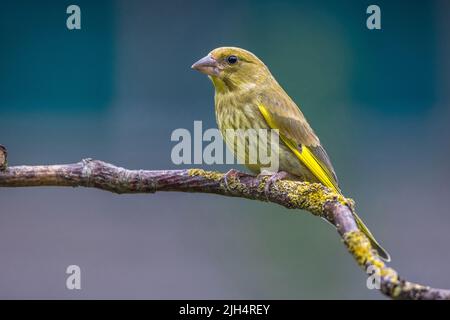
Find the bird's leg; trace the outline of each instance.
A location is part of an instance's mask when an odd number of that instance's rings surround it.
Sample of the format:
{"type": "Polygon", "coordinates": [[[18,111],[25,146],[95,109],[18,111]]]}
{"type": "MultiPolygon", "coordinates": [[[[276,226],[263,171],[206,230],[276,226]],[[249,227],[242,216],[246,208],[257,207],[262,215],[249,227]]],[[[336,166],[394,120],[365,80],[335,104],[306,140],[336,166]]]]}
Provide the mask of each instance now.
{"type": "Polygon", "coordinates": [[[264,188],[264,192],[266,196],[267,199],[270,193],[270,189],[275,182],[289,178],[293,176],[287,172],[283,171],[281,171],[274,173],[269,173],[269,174],[263,171],[258,175],[258,178],[262,180],[262,178],[269,176],[269,178],[266,182],[264,188]]]}

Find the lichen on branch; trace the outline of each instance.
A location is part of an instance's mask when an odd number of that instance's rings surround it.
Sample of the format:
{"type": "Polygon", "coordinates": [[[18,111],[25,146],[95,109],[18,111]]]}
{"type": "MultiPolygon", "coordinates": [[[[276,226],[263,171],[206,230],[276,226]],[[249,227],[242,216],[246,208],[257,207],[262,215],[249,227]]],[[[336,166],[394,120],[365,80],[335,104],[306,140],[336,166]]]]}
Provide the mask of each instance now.
{"type": "Polygon", "coordinates": [[[273,182],[267,190],[268,177],[256,177],[237,171],[225,180],[226,174],[198,169],[176,170],[131,170],[119,167],[97,160],[85,159],[78,163],[58,165],[22,166],[6,167],[6,151],[5,147],[0,147],[0,165],[4,170],[0,172],[0,187],[36,187],[40,186],[81,187],[95,188],[119,194],[126,193],[153,193],[163,191],[190,192],[212,193],[232,197],[238,197],[275,203],[290,209],[302,209],[325,219],[335,226],[345,245],[359,266],[365,271],[371,266],[380,278],[380,291],[392,299],[450,299],[450,290],[437,289],[412,283],[401,279],[395,270],[386,266],[384,262],[380,260],[372,248],[369,240],[358,228],[353,216],[354,204],[353,200],[344,197],[331,191],[323,185],[316,183],[284,180],[273,182]]]}

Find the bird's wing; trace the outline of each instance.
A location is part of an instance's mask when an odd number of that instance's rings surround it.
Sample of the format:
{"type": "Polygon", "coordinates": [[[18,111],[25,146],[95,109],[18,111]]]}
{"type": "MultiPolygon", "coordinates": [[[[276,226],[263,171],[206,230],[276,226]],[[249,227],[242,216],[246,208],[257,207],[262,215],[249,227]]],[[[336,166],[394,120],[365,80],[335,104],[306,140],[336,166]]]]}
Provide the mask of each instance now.
{"type": "Polygon", "coordinates": [[[340,192],[336,175],[330,160],[326,152],[320,144],[319,140],[307,122],[305,118],[299,109],[291,99],[283,92],[271,96],[270,98],[266,96],[261,96],[258,102],[258,107],[263,116],[270,128],[279,130],[280,138],[297,157],[314,175],[323,184],[333,190],[340,192]]]}
{"type": "MultiPolygon", "coordinates": [[[[261,96],[258,102],[258,107],[265,120],[271,129],[279,129],[279,135],[281,139],[296,156],[314,175],[320,182],[332,190],[341,193],[339,188],[337,179],[329,158],[327,154],[320,144],[319,140],[294,102],[289,98],[285,92],[276,92],[269,98],[261,96]]],[[[381,258],[389,261],[390,257],[387,251],[381,247],[363,221],[353,212],[356,222],[361,231],[367,236],[381,258]]]]}

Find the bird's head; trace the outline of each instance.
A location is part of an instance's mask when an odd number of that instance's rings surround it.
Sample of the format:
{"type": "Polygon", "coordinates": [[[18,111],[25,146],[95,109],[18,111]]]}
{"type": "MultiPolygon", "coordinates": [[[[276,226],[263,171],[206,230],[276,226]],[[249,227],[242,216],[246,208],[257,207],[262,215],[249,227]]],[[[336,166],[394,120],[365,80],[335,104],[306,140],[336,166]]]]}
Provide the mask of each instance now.
{"type": "Polygon", "coordinates": [[[252,53],[244,49],[233,47],[220,47],[212,51],[206,56],[193,64],[191,68],[203,73],[209,76],[218,92],[226,92],[244,89],[249,89],[270,79],[271,75],[268,69],[261,60],[252,53]]]}

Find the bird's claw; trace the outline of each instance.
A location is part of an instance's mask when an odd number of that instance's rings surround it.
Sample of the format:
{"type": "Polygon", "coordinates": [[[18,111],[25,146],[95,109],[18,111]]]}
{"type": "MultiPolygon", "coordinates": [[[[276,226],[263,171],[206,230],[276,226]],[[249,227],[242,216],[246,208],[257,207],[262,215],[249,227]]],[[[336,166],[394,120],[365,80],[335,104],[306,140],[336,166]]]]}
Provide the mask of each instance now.
{"type": "Polygon", "coordinates": [[[269,199],[270,191],[271,188],[274,183],[280,180],[286,179],[289,175],[287,172],[283,171],[280,171],[276,173],[269,176],[269,179],[265,182],[264,189],[264,193],[267,199],[269,199]]]}
{"type": "Polygon", "coordinates": [[[239,177],[240,172],[235,169],[231,169],[226,173],[225,173],[223,177],[224,181],[224,183],[225,187],[229,190],[231,190],[230,185],[231,180],[235,179],[239,177]]]}

